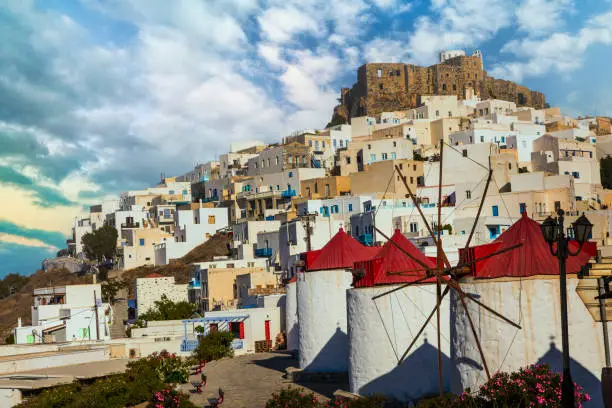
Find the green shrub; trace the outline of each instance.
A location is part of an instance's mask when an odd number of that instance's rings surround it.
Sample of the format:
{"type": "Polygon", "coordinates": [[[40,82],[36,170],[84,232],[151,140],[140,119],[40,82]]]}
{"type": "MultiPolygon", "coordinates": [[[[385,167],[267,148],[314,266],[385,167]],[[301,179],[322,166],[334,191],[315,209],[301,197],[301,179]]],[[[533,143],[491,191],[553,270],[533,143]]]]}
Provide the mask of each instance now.
{"type": "Polygon", "coordinates": [[[213,331],[205,336],[200,336],[198,346],[194,351],[193,357],[197,360],[211,361],[226,357],[233,357],[233,349],[231,348],[231,344],[234,339],[234,334],[226,331],[213,331]]]}
{"type": "Polygon", "coordinates": [[[301,389],[293,388],[289,386],[288,388],[282,390],[278,393],[274,393],[270,399],[266,402],[266,408],[283,408],[287,407],[296,408],[322,408],[324,405],[319,402],[313,393],[306,393],[301,389]]]}
{"type": "MultiPolygon", "coordinates": [[[[189,375],[189,367],[185,361],[175,355],[163,352],[138,360],[129,362],[125,373],[95,380],[92,384],[86,385],[77,382],[47,390],[31,398],[18,406],[22,408],[83,408],[122,408],[129,404],[136,405],[151,399],[151,395],[160,390],[167,388],[169,383],[183,383],[188,381],[189,375]]],[[[191,405],[180,405],[187,407],[191,405]]]]}
{"type": "Polygon", "coordinates": [[[162,295],[160,300],[156,301],[154,308],[150,309],[146,312],[139,315],[137,320],[152,321],[175,320],[187,319],[192,316],[196,309],[195,305],[186,301],[177,302],[173,302],[166,297],[166,295],[162,295]]]}

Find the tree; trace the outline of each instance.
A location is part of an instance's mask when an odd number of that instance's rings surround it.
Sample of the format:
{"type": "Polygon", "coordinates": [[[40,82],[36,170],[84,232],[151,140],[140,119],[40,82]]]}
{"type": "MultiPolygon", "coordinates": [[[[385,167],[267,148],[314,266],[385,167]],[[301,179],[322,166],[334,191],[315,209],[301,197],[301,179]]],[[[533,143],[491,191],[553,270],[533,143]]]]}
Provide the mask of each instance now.
{"type": "Polygon", "coordinates": [[[95,260],[100,262],[106,259],[113,259],[116,254],[117,248],[117,242],[118,234],[116,229],[110,226],[104,226],[91,233],[87,233],[82,237],[83,249],[88,259],[95,260]]]}
{"type": "Polygon", "coordinates": [[[102,294],[102,299],[106,300],[108,303],[112,304],[119,290],[126,288],[128,286],[128,282],[126,280],[113,278],[106,281],[101,284],[102,294]]]}
{"type": "Polygon", "coordinates": [[[166,295],[162,295],[160,300],[155,301],[155,307],[138,316],[139,320],[155,321],[170,320],[177,320],[186,319],[192,316],[196,309],[195,305],[185,301],[176,302],[176,303],[168,299],[166,295]]]}
{"type": "Polygon", "coordinates": [[[17,292],[26,285],[30,278],[14,273],[12,273],[5,276],[0,282],[0,298],[4,298],[17,292]]]}
{"type": "Polygon", "coordinates": [[[607,189],[612,189],[612,157],[609,155],[600,160],[600,173],[602,186],[607,189]]]}

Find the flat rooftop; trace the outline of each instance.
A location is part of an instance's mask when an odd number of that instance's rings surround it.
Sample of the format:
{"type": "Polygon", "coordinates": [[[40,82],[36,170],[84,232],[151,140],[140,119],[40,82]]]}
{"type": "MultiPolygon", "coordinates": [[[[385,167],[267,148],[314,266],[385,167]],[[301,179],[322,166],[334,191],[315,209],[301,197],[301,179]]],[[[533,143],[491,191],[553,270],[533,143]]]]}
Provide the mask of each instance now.
{"type": "Polygon", "coordinates": [[[52,387],[70,383],[76,380],[83,380],[123,373],[126,369],[127,364],[129,360],[125,359],[115,359],[74,365],[41,369],[2,375],[0,377],[0,389],[13,388],[27,390],[33,390],[52,387]]]}

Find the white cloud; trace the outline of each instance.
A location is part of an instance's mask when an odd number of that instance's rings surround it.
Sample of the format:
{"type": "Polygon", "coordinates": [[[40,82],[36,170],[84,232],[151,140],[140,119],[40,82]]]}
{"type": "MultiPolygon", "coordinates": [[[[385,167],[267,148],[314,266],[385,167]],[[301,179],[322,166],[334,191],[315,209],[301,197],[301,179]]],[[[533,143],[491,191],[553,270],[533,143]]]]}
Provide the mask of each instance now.
{"type": "Polygon", "coordinates": [[[575,34],[556,32],[542,38],[528,38],[510,41],[502,48],[502,52],[512,55],[522,61],[504,63],[497,65],[489,72],[493,75],[520,82],[526,76],[540,76],[550,72],[556,72],[562,74],[566,74],[582,67],[584,54],[589,47],[597,44],[612,45],[612,39],[612,11],[594,17],[575,34]]]}
{"type": "Polygon", "coordinates": [[[27,238],[19,236],[7,234],[8,233],[0,233],[0,242],[16,244],[25,246],[34,247],[45,248],[51,252],[59,249],[51,245],[45,243],[37,239],[27,238]]]}
{"type": "Polygon", "coordinates": [[[524,0],[515,11],[518,24],[520,30],[526,32],[530,35],[535,35],[544,34],[559,28],[563,21],[563,14],[573,11],[573,0],[524,0]]]}
{"type": "Polygon", "coordinates": [[[282,8],[278,7],[274,7],[267,10],[258,18],[258,20],[263,36],[270,41],[278,43],[286,43],[292,40],[295,35],[303,33],[308,33],[314,36],[320,36],[325,34],[324,29],[313,16],[292,6],[282,8]]]}
{"type": "Polygon", "coordinates": [[[412,30],[393,34],[393,40],[387,36],[374,39],[363,46],[367,59],[371,61],[383,59],[387,61],[391,60],[408,62],[420,65],[430,65],[437,62],[439,52],[443,49],[473,47],[493,37],[500,30],[510,25],[513,17],[512,10],[508,5],[506,0],[474,0],[467,2],[459,0],[432,0],[432,11],[435,16],[422,16],[416,19],[412,30]]]}

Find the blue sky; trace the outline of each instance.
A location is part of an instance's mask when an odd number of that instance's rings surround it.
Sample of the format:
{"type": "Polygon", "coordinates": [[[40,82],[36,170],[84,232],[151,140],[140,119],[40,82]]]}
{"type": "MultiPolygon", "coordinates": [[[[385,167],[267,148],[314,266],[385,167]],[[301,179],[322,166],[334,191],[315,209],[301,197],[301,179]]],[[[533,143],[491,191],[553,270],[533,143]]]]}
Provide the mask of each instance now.
{"type": "Polygon", "coordinates": [[[513,80],[546,94],[549,102],[569,114],[612,114],[612,79],[606,68],[612,63],[612,3],[608,0],[266,0],[0,0],[0,276],[10,272],[33,273],[42,260],[63,246],[75,216],[107,195],[156,183],[160,173],[179,174],[226,151],[232,141],[254,139],[277,141],[290,130],[325,126],[330,117],[341,87],[353,85],[356,67],[368,61],[386,61],[434,64],[441,49],[482,50],[486,68],[491,76],[513,80]]]}

